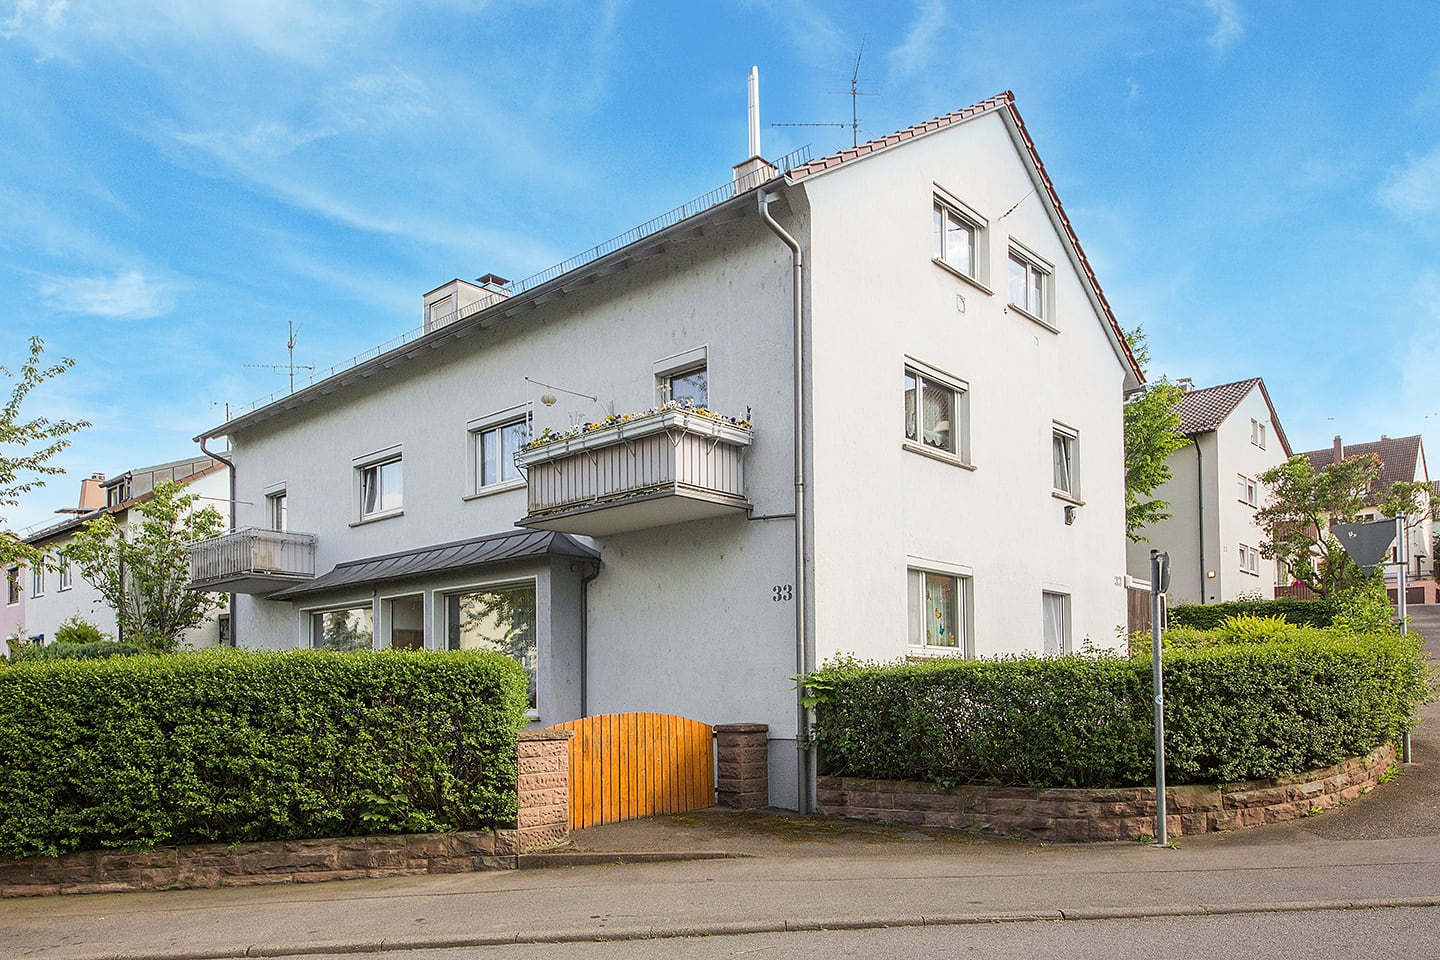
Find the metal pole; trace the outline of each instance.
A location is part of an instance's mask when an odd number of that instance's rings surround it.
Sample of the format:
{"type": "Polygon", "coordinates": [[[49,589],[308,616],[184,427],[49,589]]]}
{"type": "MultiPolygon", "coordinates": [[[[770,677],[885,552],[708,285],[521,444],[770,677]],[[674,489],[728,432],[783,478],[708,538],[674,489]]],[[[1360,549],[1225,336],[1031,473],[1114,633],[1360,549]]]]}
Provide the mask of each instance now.
{"type": "Polygon", "coordinates": [[[1163,848],[1167,845],[1166,801],[1162,664],[1161,655],[1161,597],[1162,564],[1160,552],[1151,548],[1151,591],[1154,722],[1156,777],[1156,806],[1157,844],[1163,848]]]}
{"type": "MultiPolygon", "coordinates": [[[[1406,533],[1405,516],[1396,516],[1397,530],[1397,555],[1400,562],[1397,584],[1397,610],[1401,635],[1408,635],[1406,589],[1408,581],[1408,545],[1406,541],[1406,533]]],[[[1401,764],[1412,764],[1410,731],[1408,729],[1401,734],[1401,764]]]]}

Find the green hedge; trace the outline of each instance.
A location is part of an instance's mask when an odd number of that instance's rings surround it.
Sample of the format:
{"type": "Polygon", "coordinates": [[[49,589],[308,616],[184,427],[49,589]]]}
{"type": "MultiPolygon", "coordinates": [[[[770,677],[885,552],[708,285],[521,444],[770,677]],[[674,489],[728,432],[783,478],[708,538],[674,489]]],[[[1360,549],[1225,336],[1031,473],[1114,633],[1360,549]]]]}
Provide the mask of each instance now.
{"type": "Polygon", "coordinates": [[[101,659],[114,656],[130,656],[144,654],[145,650],[132,644],[106,640],[77,643],[59,641],[42,646],[34,645],[21,646],[12,650],[9,657],[11,663],[75,659],[101,659]]]}
{"type": "Polygon", "coordinates": [[[513,823],[516,813],[515,734],[525,724],[526,676],[514,660],[489,652],[426,653],[386,652],[342,654],[311,651],[264,654],[205,650],[194,654],[22,663],[0,672],[0,854],[24,857],[90,849],[488,828],[513,823]]]}
{"type": "Polygon", "coordinates": [[[1332,624],[1336,610],[1333,604],[1320,600],[1303,600],[1286,597],[1273,600],[1252,600],[1207,604],[1176,605],[1168,610],[1167,618],[1169,626],[1182,626],[1205,630],[1213,629],[1226,619],[1235,616],[1278,617],[1297,625],[1327,627],[1332,624]]]}
{"type": "MultiPolygon", "coordinates": [[[[806,678],[817,710],[813,735],[826,773],[869,778],[1055,787],[1131,786],[1152,783],[1154,778],[1151,663],[1144,659],[1070,657],[968,661],[944,660],[887,666],[846,663],[823,668],[806,678]]],[[[1395,636],[1327,637],[1284,643],[1215,646],[1170,651],[1164,655],[1167,741],[1167,781],[1175,784],[1225,782],[1289,776],[1369,752],[1414,724],[1418,707],[1430,694],[1429,674],[1417,640],[1395,636]]]]}

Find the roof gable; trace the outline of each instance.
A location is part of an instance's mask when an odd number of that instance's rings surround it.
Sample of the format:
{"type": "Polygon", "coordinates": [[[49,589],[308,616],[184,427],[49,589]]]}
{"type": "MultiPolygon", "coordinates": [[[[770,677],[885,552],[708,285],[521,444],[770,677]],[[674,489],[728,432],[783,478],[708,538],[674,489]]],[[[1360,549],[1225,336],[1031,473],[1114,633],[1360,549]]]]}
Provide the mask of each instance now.
{"type": "Polygon", "coordinates": [[[1188,435],[1216,431],[1255,388],[1259,388],[1270,414],[1270,422],[1286,456],[1294,455],[1262,378],[1255,377],[1240,381],[1187,391],[1176,405],[1181,421],[1180,432],[1188,435]]]}
{"type": "MultiPolygon", "coordinates": [[[[1342,458],[1347,458],[1374,453],[1382,463],[1382,473],[1371,488],[1372,494],[1381,494],[1389,490],[1394,483],[1414,480],[1418,465],[1423,465],[1422,437],[1418,435],[1395,438],[1383,437],[1378,441],[1353,444],[1342,444],[1342,458]]],[[[1318,472],[1335,461],[1335,451],[1333,447],[1301,453],[1309,460],[1313,469],[1318,472]]]]}

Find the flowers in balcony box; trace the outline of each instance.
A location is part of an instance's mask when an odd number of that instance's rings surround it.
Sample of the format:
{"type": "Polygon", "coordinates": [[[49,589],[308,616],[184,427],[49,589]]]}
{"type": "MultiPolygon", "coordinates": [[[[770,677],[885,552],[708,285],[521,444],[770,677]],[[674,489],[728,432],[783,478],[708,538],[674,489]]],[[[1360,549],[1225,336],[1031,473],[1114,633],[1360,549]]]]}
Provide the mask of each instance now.
{"type": "Polygon", "coordinates": [[[597,421],[576,425],[564,430],[545,429],[524,445],[523,450],[528,450],[552,443],[573,439],[590,433],[672,412],[681,412],[746,429],[752,427],[748,419],[733,417],[717,413],[686,399],[669,401],[661,405],[640,412],[620,414],[610,414],[597,421]]]}

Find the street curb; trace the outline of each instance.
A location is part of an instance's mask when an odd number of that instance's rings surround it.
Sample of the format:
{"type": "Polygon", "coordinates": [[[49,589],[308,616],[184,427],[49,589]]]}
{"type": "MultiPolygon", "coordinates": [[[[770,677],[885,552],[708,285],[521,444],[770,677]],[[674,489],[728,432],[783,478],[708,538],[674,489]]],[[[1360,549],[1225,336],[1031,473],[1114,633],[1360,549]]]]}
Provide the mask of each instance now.
{"type": "Polygon", "coordinates": [[[1251,904],[1177,905],[1149,907],[1091,908],[1068,910],[1009,912],[878,918],[845,917],[772,921],[729,921],[700,926],[614,928],[543,935],[492,936],[346,942],[269,947],[253,945],[238,953],[234,950],[79,955],[70,960],[234,960],[236,956],[263,958],[474,948],[524,944],[556,944],[800,932],[1065,921],[1079,922],[1108,920],[1346,910],[1363,910],[1440,907],[1440,898],[1422,898],[1292,901],[1251,904]]]}
{"type": "Polygon", "coordinates": [[[751,855],[720,851],[647,851],[639,852],[555,852],[524,854],[517,856],[517,869],[551,868],[575,866],[634,864],[747,858],[751,855]]]}

